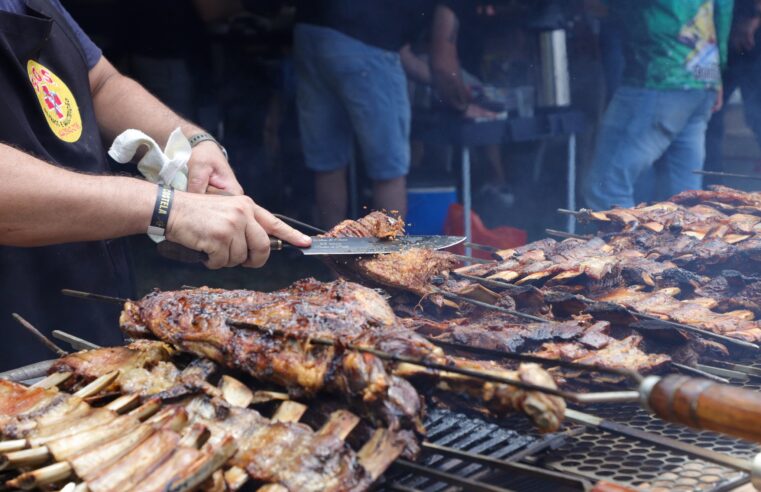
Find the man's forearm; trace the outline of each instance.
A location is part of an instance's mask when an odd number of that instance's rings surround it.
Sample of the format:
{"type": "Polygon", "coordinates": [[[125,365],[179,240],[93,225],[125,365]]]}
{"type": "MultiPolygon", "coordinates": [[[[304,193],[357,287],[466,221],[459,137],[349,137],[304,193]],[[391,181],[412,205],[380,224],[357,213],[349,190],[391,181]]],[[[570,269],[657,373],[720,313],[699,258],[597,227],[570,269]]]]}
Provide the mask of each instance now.
{"type": "Polygon", "coordinates": [[[127,177],[95,176],[72,172],[49,164],[4,144],[0,144],[0,175],[4,177],[0,182],[0,244],[10,246],[38,246],[52,244],[113,238],[145,232],[149,224],[156,196],[156,187],[150,183],[127,177]]]}
{"type": "Polygon", "coordinates": [[[451,106],[461,111],[466,110],[471,97],[461,77],[457,46],[459,22],[454,12],[446,6],[439,5],[435,12],[432,31],[431,70],[434,86],[442,99],[451,106]]]}
{"type": "Polygon", "coordinates": [[[400,49],[400,58],[404,69],[408,77],[415,82],[430,85],[432,82],[431,72],[430,67],[427,61],[417,56],[412,50],[409,44],[400,49]]]}
{"type": "Polygon", "coordinates": [[[196,125],[183,119],[152,95],[135,81],[122,75],[103,57],[90,73],[90,82],[96,115],[101,131],[109,142],[125,130],[136,127],[153,138],[162,146],[166,143],[171,132],[180,127],[188,138],[202,130],[196,125]]]}

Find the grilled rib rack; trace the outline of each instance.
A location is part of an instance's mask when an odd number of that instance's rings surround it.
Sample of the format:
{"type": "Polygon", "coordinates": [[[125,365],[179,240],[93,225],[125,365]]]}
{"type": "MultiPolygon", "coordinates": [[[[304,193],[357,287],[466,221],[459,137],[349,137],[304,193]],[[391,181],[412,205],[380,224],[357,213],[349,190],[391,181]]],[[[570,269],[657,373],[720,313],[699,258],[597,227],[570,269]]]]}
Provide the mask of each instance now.
{"type": "MultiPolygon", "coordinates": [[[[601,425],[583,425],[573,411],[561,432],[539,435],[524,416],[516,415],[496,422],[478,416],[440,408],[432,410],[427,417],[428,441],[417,464],[400,459],[387,473],[380,490],[435,492],[457,490],[498,492],[503,491],[554,491],[589,490],[601,481],[623,485],[631,490],[674,491],[726,491],[750,482],[750,474],[744,470],[761,448],[754,444],[708,432],[697,432],[661,421],[634,404],[586,406],[580,418],[590,415],[602,419],[601,425]],[[519,464],[533,465],[523,470],[519,464]]],[[[761,390],[761,377],[744,381],[732,381],[739,386],[761,390]]],[[[753,365],[761,370],[761,363],[753,365]]]]}

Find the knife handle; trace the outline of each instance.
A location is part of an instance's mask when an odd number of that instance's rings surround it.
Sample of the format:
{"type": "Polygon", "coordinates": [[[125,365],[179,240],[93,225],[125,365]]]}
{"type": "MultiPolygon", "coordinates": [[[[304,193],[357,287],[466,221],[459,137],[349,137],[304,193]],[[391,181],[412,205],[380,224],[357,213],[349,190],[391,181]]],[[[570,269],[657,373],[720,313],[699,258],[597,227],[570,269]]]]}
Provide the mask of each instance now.
{"type": "Polygon", "coordinates": [[[659,379],[646,378],[643,384],[643,398],[653,413],[664,420],[702,430],[709,430],[756,442],[761,442],[761,392],[735,387],[706,380],[679,375],[669,375],[659,379]]]}
{"type": "MultiPolygon", "coordinates": [[[[160,256],[175,261],[192,264],[205,262],[209,259],[207,253],[191,249],[180,244],[165,240],[157,244],[157,250],[160,256]]],[[[284,249],[285,245],[281,239],[270,237],[270,251],[280,251],[284,249]]]]}

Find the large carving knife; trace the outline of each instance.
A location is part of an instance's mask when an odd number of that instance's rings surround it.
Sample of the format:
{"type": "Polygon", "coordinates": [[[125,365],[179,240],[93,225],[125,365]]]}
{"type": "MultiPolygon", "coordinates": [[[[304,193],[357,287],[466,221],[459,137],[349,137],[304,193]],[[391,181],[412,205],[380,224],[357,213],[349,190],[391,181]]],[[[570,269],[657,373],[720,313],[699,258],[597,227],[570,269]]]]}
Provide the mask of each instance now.
{"type": "MultiPolygon", "coordinates": [[[[275,238],[271,238],[270,245],[272,251],[280,251],[286,249],[296,249],[308,256],[315,255],[324,256],[349,255],[362,256],[397,252],[412,248],[439,250],[451,247],[463,242],[466,237],[456,236],[400,236],[396,239],[360,238],[340,238],[312,237],[312,245],[308,248],[298,248],[275,238]]],[[[158,244],[158,251],[164,257],[178,261],[189,263],[198,263],[206,261],[209,257],[203,252],[196,251],[166,240],[158,244]]]]}

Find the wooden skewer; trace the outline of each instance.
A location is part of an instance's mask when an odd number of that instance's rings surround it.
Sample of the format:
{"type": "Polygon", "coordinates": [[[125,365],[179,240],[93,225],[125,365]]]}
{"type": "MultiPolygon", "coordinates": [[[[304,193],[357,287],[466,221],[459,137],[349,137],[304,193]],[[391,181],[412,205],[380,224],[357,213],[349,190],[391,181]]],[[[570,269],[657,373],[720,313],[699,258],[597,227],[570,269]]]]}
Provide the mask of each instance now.
{"type": "Polygon", "coordinates": [[[32,385],[31,388],[36,388],[49,389],[58,386],[73,376],[73,372],[57,372],[52,374],[32,385]]]}
{"type": "Polygon", "coordinates": [[[277,422],[295,422],[299,421],[308,408],[308,407],[300,403],[288,400],[281,403],[273,416],[271,420],[277,422]]]}
{"type": "Polygon", "coordinates": [[[0,442],[0,453],[3,454],[19,451],[28,447],[28,443],[26,439],[16,439],[12,440],[0,442]]]}
{"type": "Polygon", "coordinates": [[[258,488],[256,492],[289,492],[288,488],[285,487],[279,484],[268,484],[262,486],[258,488]]]}
{"type": "Polygon", "coordinates": [[[290,397],[287,393],[268,391],[257,391],[253,393],[253,399],[251,403],[252,404],[266,403],[271,401],[280,400],[284,401],[290,399],[290,397]]]}
{"type": "Polygon", "coordinates": [[[113,383],[120,374],[120,370],[117,369],[102,376],[93,381],[75,393],[74,396],[83,399],[95,395],[113,383]]]}
{"type": "Polygon", "coordinates": [[[170,483],[167,487],[167,492],[188,492],[193,490],[205,481],[237,452],[237,447],[235,440],[232,436],[226,436],[218,447],[209,455],[205,455],[190,467],[186,476],[170,483]]]}
{"type": "Polygon", "coordinates": [[[50,454],[47,447],[38,447],[7,453],[0,456],[0,471],[11,468],[29,467],[41,465],[50,459],[50,454]]]}
{"type": "Polygon", "coordinates": [[[394,436],[394,433],[386,429],[377,429],[371,438],[358,452],[358,458],[360,463],[368,473],[373,481],[380,477],[392,463],[400,456],[404,449],[404,445],[394,436]]]}
{"type": "Polygon", "coordinates": [[[240,490],[249,480],[249,476],[247,472],[239,467],[233,466],[224,473],[225,484],[226,483],[229,490],[234,491],[240,490]]]}
{"type": "Polygon", "coordinates": [[[178,447],[186,447],[199,449],[209,438],[211,434],[209,430],[205,425],[198,423],[192,425],[182,437],[178,444],[178,447]]]}
{"type": "Polygon", "coordinates": [[[238,380],[227,375],[223,375],[220,381],[220,390],[221,388],[223,398],[231,405],[246,408],[253,402],[255,397],[253,392],[244,384],[238,380]]]}
{"type": "Polygon", "coordinates": [[[317,435],[332,435],[337,437],[341,440],[344,440],[360,422],[360,418],[349,411],[343,410],[339,410],[330,414],[328,421],[317,431],[317,435]]]}
{"type": "Polygon", "coordinates": [[[46,347],[56,354],[57,356],[62,357],[70,354],[57,345],[23,317],[16,313],[12,313],[12,317],[24,328],[34,336],[46,347]]]}
{"type": "Polygon", "coordinates": [[[25,473],[14,479],[7,482],[11,487],[20,488],[26,490],[30,490],[65,480],[72,476],[73,472],[71,467],[68,463],[64,462],[50,465],[40,469],[25,473]]]}
{"type": "Polygon", "coordinates": [[[113,411],[119,414],[129,411],[137,406],[140,402],[140,395],[136,394],[129,395],[124,395],[116,399],[104,407],[107,409],[113,411]]]}

